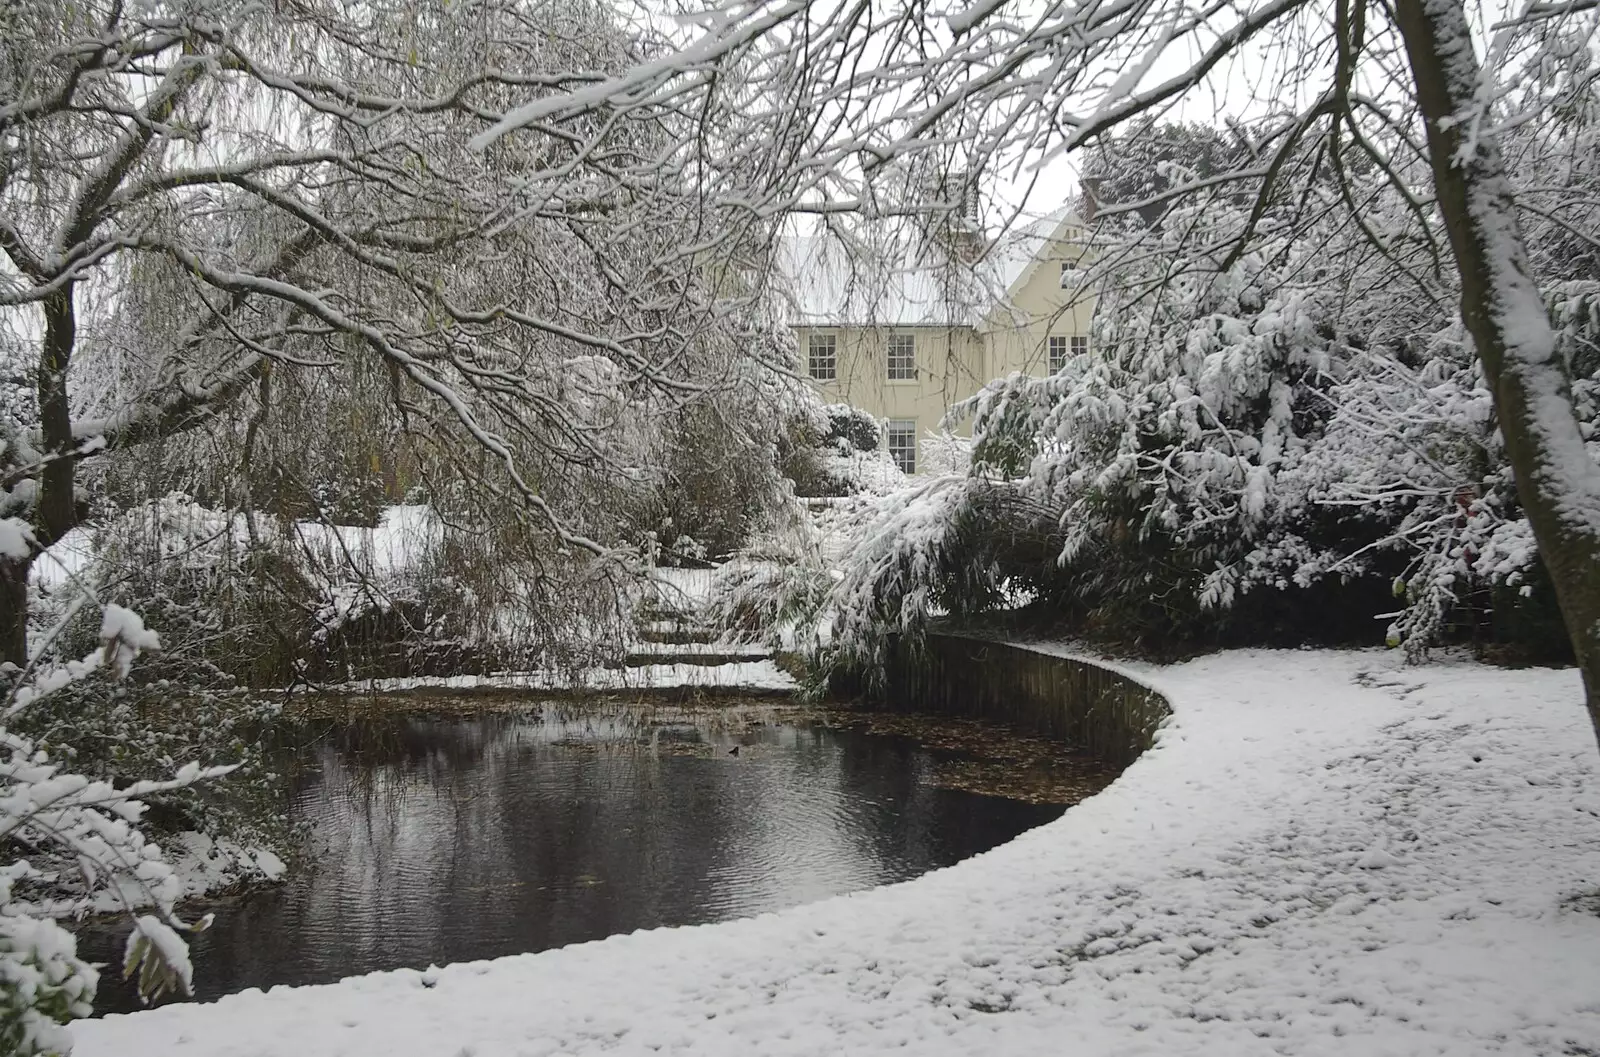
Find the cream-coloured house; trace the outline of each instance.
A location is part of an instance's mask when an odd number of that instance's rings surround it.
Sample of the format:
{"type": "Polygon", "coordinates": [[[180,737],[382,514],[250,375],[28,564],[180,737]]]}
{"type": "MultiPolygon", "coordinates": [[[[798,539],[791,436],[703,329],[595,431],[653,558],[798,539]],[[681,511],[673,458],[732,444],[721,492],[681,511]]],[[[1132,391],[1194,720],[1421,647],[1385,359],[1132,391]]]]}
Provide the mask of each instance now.
{"type": "Polygon", "coordinates": [[[1055,372],[1073,352],[1087,351],[1092,300],[1079,286],[1082,226],[1064,209],[1008,236],[975,263],[964,262],[956,252],[938,251],[899,255],[900,264],[883,264],[881,253],[846,254],[837,243],[821,237],[787,239],[782,265],[792,292],[790,321],[798,340],[802,365],[828,402],[851,404],[884,421],[889,451],[903,470],[914,474],[925,465],[922,441],[937,430],[951,405],[975,395],[986,382],[1018,372],[1041,375],[1055,372]]]}

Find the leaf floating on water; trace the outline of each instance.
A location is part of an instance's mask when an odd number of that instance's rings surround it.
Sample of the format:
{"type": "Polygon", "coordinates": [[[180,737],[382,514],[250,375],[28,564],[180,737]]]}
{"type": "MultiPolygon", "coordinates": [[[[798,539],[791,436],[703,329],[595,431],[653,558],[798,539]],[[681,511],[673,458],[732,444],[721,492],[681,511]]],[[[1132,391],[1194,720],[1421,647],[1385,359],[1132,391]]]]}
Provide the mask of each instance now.
{"type": "Polygon", "coordinates": [[[826,712],[825,724],[877,736],[905,737],[939,757],[927,785],[1039,804],[1074,804],[1101,791],[1118,775],[1119,769],[1060,740],[1024,733],[1011,726],[993,721],[919,713],[879,712],[835,708],[826,712]]]}

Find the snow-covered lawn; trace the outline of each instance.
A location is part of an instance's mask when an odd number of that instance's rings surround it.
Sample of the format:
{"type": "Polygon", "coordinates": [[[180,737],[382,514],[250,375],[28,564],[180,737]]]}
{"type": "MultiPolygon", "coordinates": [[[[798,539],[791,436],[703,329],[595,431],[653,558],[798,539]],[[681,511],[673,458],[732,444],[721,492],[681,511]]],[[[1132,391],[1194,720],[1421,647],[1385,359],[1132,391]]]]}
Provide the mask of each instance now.
{"type": "Polygon", "coordinates": [[[556,951],[428,971],[379,974],[329,986],[247,993],[205,1006],[182,1006],[77,1025],[80,1057],[355,1057],[509,1057],[513,1055],[693,1053],[719,1057],[872,1054],[1050,1055],[1481,1054],[1596,1055],[1600,1041],[1600,764],[1573,671],[1501,671],[1464,663],[1405,670],[1391,653],[1235,652],[1143,673],[1172,700],[1176,714],[1157,745],[1108,790],[996,851],[914,881],[743,922],[626,935],[556,951]]]}

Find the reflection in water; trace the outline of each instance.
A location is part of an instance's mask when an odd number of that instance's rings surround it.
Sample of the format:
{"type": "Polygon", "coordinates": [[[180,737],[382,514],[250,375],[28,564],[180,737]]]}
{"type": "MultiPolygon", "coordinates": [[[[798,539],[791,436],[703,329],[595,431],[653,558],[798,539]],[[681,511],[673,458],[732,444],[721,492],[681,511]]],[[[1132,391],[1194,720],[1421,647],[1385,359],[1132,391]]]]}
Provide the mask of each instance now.
{"type": "MultiPolygon", "coordinates": [[[[590,714],[551,706],[540,712],[445,718],[390,716],[341,729],[320,742],[296,796],[295,812],[313,827],[313,863],[287,884],[219,905],[215,925],[193,941],[198,997],[207,999],[250,987],[334,981],[353,974],[530,952],[650,927],[726,920],[908,878],[985,850],[1062,813],[1061,806],[1038,806],[929,786],[932,756],[909,740],[827,728],[775,712],[590,714]]],[[[102,983],[101,1011],[135,1008],[109,970],[102,983]]],[[[90,955],[114,962],[115,950],[85,938],[90,955]]]]}

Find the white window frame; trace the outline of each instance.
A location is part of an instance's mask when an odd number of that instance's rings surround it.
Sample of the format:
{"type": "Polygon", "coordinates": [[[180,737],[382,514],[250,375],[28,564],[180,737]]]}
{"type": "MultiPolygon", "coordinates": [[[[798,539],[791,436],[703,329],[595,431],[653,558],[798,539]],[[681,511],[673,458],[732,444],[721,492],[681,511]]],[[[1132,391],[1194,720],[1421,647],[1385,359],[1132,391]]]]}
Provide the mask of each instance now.
{"type": "Polygon", "coordinates": [[[1078,262],[1074,260],[1062,260],[1061,264],[1060,289],[1076,289],[1081,283],[1082,274],[1078,266],[1078,262]]]}
{"type": "Polygon", "coordinates": [[[916,348],[915,334],[892,334],[887,338],[886,351],[886,379],[892,382],[911,382],[917,379],[916,348]]]}
{"type": "Polygon", "coordinates": [[[889,419],[885,424],[884,434],[886,447],[891,458],[905,475],[914,475],[917,471],[917,451],[918,435],[916,419],[889,419]]]}
{"type": "Polygon", "coordinates": [[[1066,336],[1052,335],[1047,338],[1047,347],[1048,357],[1047,361],[1048,371],[1052,375],[1057,373],[1063,369],[1068,361],[1068,340],[1066,336]]]}
{"type": "Polygon", "coordinates": [[[833,334],[811,334],[808,339],[807,354],[808,377],[818,381],[837,381],[837,336],[833,334]]]}
{"type": "Polygon", "coordinates": [[[1090,347],[1088,335],[1072,335],[1070,339],[1070,352],[1073,357],[1085,356],[1089,353],[1090,347]]]}

